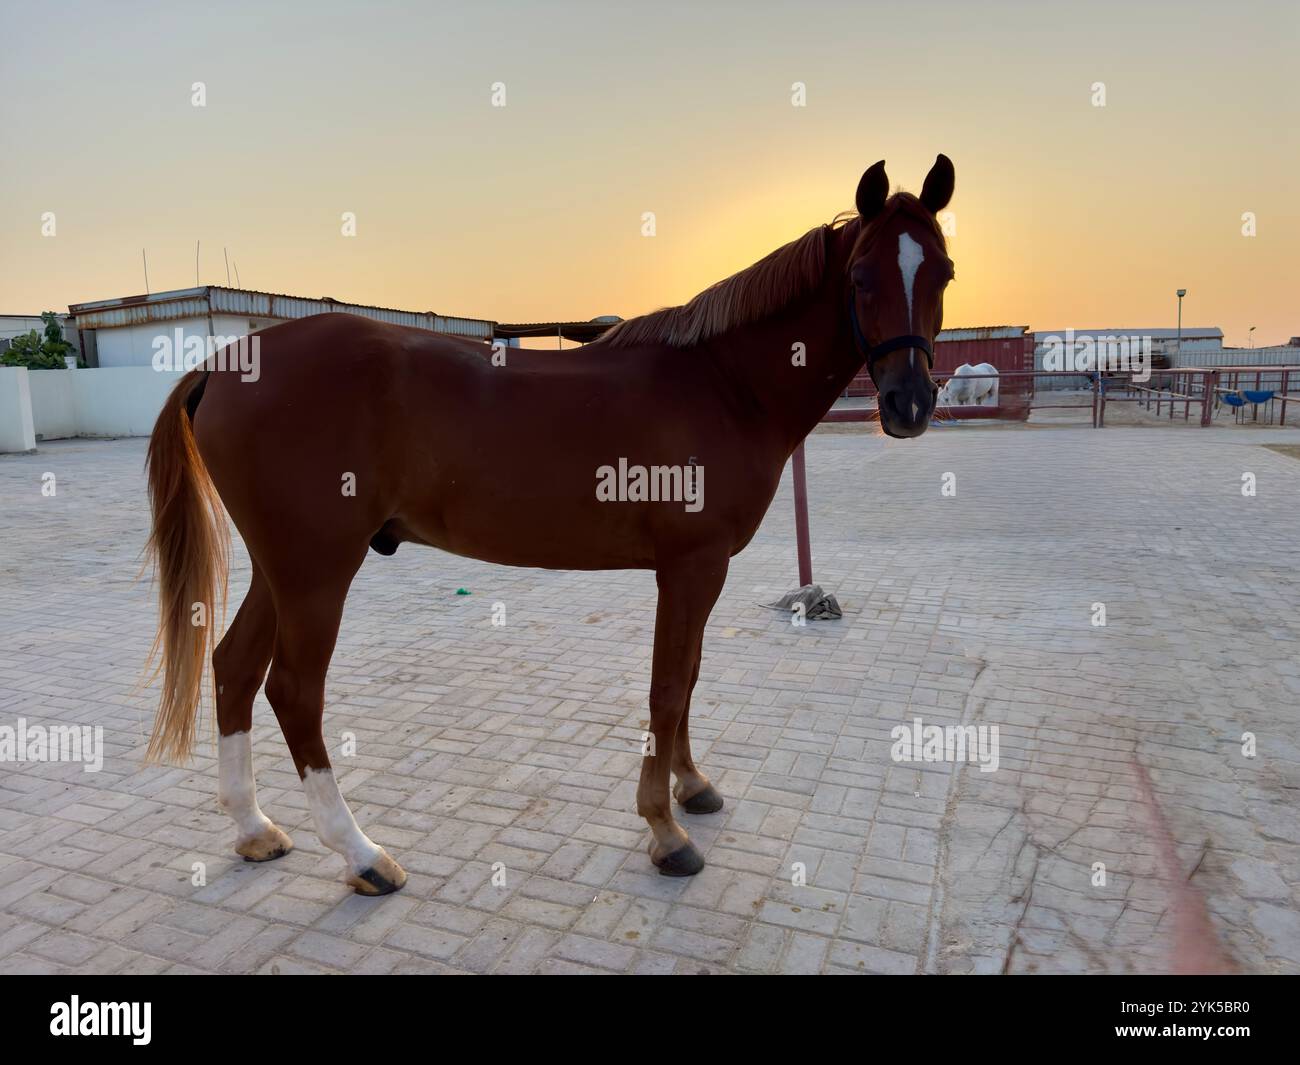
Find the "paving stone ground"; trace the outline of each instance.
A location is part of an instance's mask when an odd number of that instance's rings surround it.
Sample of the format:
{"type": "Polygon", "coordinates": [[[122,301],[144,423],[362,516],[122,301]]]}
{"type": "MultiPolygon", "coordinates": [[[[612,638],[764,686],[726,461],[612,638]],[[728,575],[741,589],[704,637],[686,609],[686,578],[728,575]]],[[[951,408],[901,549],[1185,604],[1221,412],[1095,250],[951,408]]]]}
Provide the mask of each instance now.
{"type": "MultiPolygon", "coordinates": [[[[937,427],[917,442],[891,442],[859,430],[815,433],[808,445],[816,576],[844,604],[844,619],[797,628],[760,606],[796,584],[789,477],[753,545],[737,559],[709,626],[691,725],[698,760],[728,799],[722,813],[685,820],[710,864],[689,881],[656,876],[633,800],[649,675],[655,585],[651,573],[513,571],[406,545],[392,559],[371,555],[355,582],[329,678],[326,728],[343,788],[362,826],[408,868],[407,888],[382,900],[357,897],[342,883],[342,860],[317,842],[292,763],[262,696],[254,713],[261,806],[295,838],[296,851],[272,864],[248,865],[232,854],[233,828],[217,809],[214,744],[185,768],[141,765],[153,695],[136,689],[155,624],[150,588],[135,579],[147,525],[140,440],[58,442],[0,461],[0,724],[103,726],[103,770],[64,763],[0,763],[0,972],[1167,972],[1186,945],[1186,902],[1208,914],[1210,948],[1244,972],[1300,972],[1300,592],[1296,548],[1300,461],[1259,445],[1299,439],[1292,430],[937,427]],[[895,762],[891,729],[920,717],[925,724],[999,727],[998,770],[962,762],[895,762]],[[42,473],[57,474],[57,496],[41,495],[42,473]],[[1257,495],[1242,496],[1242,473],[1256,474],[1257,495]],[[493,604],[506,604],[506,625],[491,625],[493,604]],[[947,472],[956,474],[956,496],[940,494],[947,472]],[[1256,757],[1243,755],[1243,733],[1255,735],[1256,757]]],[[[247,559],[236,542],[234,603],[248,583],[247,559]]]]}

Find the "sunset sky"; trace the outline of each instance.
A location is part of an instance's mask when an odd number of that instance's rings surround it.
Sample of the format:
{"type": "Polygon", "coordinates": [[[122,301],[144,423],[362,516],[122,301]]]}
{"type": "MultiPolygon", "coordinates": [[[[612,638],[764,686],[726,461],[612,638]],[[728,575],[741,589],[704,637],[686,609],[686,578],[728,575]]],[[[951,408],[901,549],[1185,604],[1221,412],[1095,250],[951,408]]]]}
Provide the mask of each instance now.
{"type": "Polygon", "coordinates": [[[862,169],[884,157],[893,183],[916,192],[937,151],[955,160],[956,278],[946,301],[946,325],[1167,327],[1175,324],[1175,288],[1185,287],[1184,324],[1223,327],[1226,344],[1277,343],[1300,331],[1300,209],[1294,193],[1300,173],[1300,4],[1288,2],[868,2],[600,4],[80,3],[0,1],[0,149],[0,313],[27,313],[143,292],[142,247],[153,291],[194,285],[195,240],[202,241],[201,282],[225,283],[224,245],[247,288],[508,321],[629,316],[681,300],[849,207],[862,169]],[[357,237],[340,235],[342,212],[356,213],[357,237]],[[791,106],[792,83],[806,83],[807,107],[791,106]],[[640,235],[645,211],[656,213],[657,236],[640,235]],[[1257,236],[1242,236],[1242,213],[1255,212],[1257,236]],[[506,107],[492,107],[492,83],[505,83],[506,107]],[[58,235],[42,236],[42,213],[54,212],[58,235]],[[206,83],[206,107],[190,104],[195,81],[206,83]],[[1093,82],[1105,83],[1106,107],[1093,106],[1093,82]]]}

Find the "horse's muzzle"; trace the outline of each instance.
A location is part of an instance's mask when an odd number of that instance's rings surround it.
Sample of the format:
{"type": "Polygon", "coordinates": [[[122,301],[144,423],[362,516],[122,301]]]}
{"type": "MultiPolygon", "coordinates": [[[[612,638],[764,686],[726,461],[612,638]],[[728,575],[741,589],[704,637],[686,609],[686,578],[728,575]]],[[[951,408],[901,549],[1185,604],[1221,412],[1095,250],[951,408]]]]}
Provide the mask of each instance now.
{"type": "Polygon", "coordinates": [[[921,435],[928,427],[935,405],[938,387],[923,377],[913,382],[890,389],[881,394],[879,404],[881,427],[887,435],[897,438],[911,438],[921,435]]]}

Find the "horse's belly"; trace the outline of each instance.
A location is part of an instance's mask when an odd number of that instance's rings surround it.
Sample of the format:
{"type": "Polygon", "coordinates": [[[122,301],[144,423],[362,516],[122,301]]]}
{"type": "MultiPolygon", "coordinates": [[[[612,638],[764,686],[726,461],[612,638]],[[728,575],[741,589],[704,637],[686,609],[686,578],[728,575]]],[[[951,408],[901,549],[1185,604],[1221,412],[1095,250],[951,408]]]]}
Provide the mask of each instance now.
{"type": "Polygon", "coordinates": [[[478,498],[462,503],[456,499],[411,510],[398,518],[404,538],[466,557],[498,564],[527,567],[586,570],[654,567],[655,554],[651,537],[635,515],[614,513],[584,501],[559,497],[545,500],[510,501],[478,498]]]}

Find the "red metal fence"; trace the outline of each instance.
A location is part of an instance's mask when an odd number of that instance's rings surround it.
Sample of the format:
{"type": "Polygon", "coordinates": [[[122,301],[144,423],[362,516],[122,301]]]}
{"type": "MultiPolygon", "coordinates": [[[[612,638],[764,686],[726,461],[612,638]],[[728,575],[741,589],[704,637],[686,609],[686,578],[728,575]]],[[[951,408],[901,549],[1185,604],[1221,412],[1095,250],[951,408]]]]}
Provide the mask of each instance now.
{"type": "MultiPolygon", "coordinates": [[[[1225,402],[1239,409],[1249,406],[1249,420],[1258,421],[1263,407],[1265,419],[1271,424],[1274,403],[1278,409],[1278,425],[1285,425],[1288,402],[1300,401],[1300,393],[1289,393],[1292,384],[1300,381],[1300,366],[1182,368],[1154,371],[1146,381],[1135,380],[1131,372],[1112,372],[1023,370],[963,376],[968,380],[998,378],[998,403],[994,406],[940,408],[936,417],[1025,419],[1032,410],[1064,409],[1089,410],[1091,426],[1103,429],[1108,404],[1134,402],[1162,417],[1190,421],[1194,411],[1200,425],[1207,427],[1225,402]],[[1076,402],[1041,402],[1034,399],[1035,378],[1076,378],[1081,391],[1092,393],[1088,409],[1076,402]]],[[[833,408],[822,420],[826,422],[870,421],[879,418],[876,407],[833,408]]],[[[941,385],[954,374],[939,371],[936,358],[935,382],[941,385]]],[[[1058,393],[1045,389],[1043,395],[1069,397],[1070,393],[1058,393]]]]}

